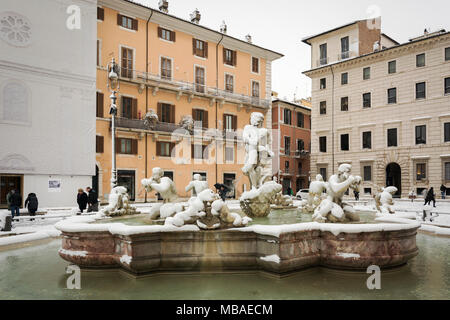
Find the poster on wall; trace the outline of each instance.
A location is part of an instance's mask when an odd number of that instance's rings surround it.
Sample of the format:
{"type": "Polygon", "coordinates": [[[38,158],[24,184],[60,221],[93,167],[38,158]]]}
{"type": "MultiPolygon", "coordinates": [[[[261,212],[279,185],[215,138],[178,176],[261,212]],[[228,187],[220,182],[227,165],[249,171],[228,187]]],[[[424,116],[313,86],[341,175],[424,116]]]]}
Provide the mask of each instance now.
{"type": "Polygon", "coordinates": [[[48,191],[51,192],[61,192],[61,180],[57,179],[50,179],[48,185],[48,191]]]}

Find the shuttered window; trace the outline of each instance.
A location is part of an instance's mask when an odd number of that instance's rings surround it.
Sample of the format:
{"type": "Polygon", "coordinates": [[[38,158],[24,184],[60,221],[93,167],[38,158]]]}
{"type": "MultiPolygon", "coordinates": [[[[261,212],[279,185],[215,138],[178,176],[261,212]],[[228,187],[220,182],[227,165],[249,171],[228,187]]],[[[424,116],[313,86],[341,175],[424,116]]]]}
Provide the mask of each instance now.
{"type": "Polygon", "coordinates": [[[172,60],[167,58],[161,57],[161,76],[163,79],[170,80],[172,79],[172,60]]]}
{"type": "Polygon", "coordinates": [[[297,112],[297,127],[304,128],[304,114],[300,112],[297,112]]]}
{"type": "Polygon", "coordinates": [[[229,49],[224,48],[223,51],[223,58],[224,64],[226,64],[232,66],[236,66],[237,64],[237,52],[229,49]]]}
{"type": "Polygon", "coordinates": [[[195,87],[197,92],[204,93],[205,91],[205,69],[201,67],[196,66],[195,69],[195,82],[196,86],[195,87]]]}
{"type": "Polygon", "coordinates": [[[99,7],[97,7],[97,19],[103,21],[104,19],[104,9],[99,7]]]}
{"type": "Polygon", "coordinates": [[[193,109],[192,114],[194,122],[196,127],[204,128],[208,128],[208,111],[203,110],[199,109],[193,109]]]}
{"type": "Polygon", "coordinates": [[[175,123],[175,106],[170,104],[162,103],[158,103],[157,108],[157,112],[159,120],[164,123],[175,123]]]}
{"type": "Polygon", "coordinates": [[[176,33],[173,31],[168,30],[161,27],[158,27],[158,37],[161,39],[167,40],[168,41],[175,42],[176,38],[176,33]]]}
{"type": "Polygon", "coordinates": [[[208,43],[204,41],[193,38],[193,54],[199,57],[207,58],[208,56],[208,43]]]}
{"type": "Polygon", "coordinates": [[[101,118],[105,117],[104,116],[103,106],[104,104],[104,97],[103,93],[97,92],[96,95],[96,117],[101,118]]]}
{"type": "Polygon", "coordinates": [[[252,72],[255,73],[259,73],[259,59],[254,57],[252,57],[252,72]]]}
{"type": "Polygon", "coordinates": [[[225,77],[225,90],[228,92],[233,93],[234,89],[234,76],[229,74],[226,74],[225,77]]]}
{"type": "Polygon", "coordinates": [[[104,151],[104,137],[102,136],[96,136],[96,153],[103,153],[104,151]]]}
{"type": "Polygon", "coordinates": [[[233,131],[237,130],[237,116],[233,115],[225,114],[223,116],[224,130],[229,131],[233,131]]]}
{"type": "Polygon", "coordinates": [[[175,143],[158,141],[156,144],[156,155],[162,157],[171,157],[172,151],[175,146],[175,143]]]}
{"type": "Polygon", "coordinates": [[[128,48],[122,47],[121,52],[122,55],[121,60],[121,76],[127,78],[133,78],[133,50],[128,48]]]}
{"type": "Polygon", "coordinates": [[[122,27],[128,29],[137,31],[138,29],[138,20],[119,14],[117,16],[117,24],[122,27]]]}
{"type": "Polygon", "coordinates": [[[259,82],[253,81],[252,82],[252,96],[255,97],[259,98],[260,94],[259,82]]]}
{"type": "Polygon", "coordinates": [[[127,97],[122,97],[122,116],[123,118],[134,119],[138,119],[137,104],[137,99],[135,99],[127,97]]]}
{"type": "Polygon", "coordinates": [[[138,141],[134,139],[122,138],[116,138],[116,152],[120,154],[128,154],[137,155],[138,151],[138,149],[137,145],[138,141]]]}

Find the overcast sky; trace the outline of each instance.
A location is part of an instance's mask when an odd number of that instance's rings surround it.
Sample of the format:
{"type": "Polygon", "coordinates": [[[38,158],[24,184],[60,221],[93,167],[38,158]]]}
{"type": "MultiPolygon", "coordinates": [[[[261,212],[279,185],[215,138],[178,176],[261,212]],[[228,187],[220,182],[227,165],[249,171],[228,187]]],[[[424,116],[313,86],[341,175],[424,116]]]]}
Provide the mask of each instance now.
{"type": "MultiPolygon", "coordinates": [[[[300,41],[304,37],[322,32],[353,21],[372,17],[378,13],[382,18],[382,31],[397,41],[402,43],[415,36],[423,34],[424,27],[434,31],[440,28],[450,30],[450,0],[429,0],[425,1],[411,0],[382,0],[378,1],[360,0],[322,0],[318,1],[268,0],[169,0],[169,13],[185,19],[189,19],[189,14],[197,7],[202,15],[200,24],[218,31],[223,19],[228,27],[228,35],[242,39],[248,34],[252,35],[254,44],[282,53],[285,57],[273,63],[273,90],[279,93],[280,97],[292,100],[295,93],[297,98],[310,96],[311,85],[308,77],[302,75],[301,72],[310,69],[310,47],[300,41]]],[[[158,0],[133,0],[155,8],[158,7],[158,0]]]]}

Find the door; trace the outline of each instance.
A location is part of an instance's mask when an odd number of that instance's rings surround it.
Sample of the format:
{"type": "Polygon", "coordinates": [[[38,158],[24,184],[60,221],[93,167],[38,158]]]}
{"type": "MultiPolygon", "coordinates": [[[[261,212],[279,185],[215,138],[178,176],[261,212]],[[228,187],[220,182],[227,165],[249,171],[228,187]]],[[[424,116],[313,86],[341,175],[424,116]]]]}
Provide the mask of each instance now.
{"type": "Polygon", "coordinates": [[[92,189],[97,192],[98,196],[100,196],[99,193],[99,169],[97,165],[96,166],[96,175],[92,177],[92,189]]]}
{"type": "Polygon", "coordinates": [[[393,196],[399,198],[401,195],[401,167],[396,163],[390,163],[386,168],[386,186],[395,186],[398,190],[396,194],[393,196]]]}
{"type": "Polygon", "coordinates": [[[130,201],[135,201],[135,171],[119,170],[118,173],[118,186],[122,186],[126,188],[127,188],[128,194],[130,198],[130,201]]]}
{"type": "Polygon", "coordinates": [[[20,176],[0,176],[0,207],[7,207],[6,197],[8,193],[12,190],[17,190],[15,191],[22,195],[22,184],[21,186],[22,177],[20,176]]]}
{"type": "Polygon", "coordinates": [[[224,183],[230,190],[227,195],[227,198],[235,198],[235,183],[236,175],[234,174],[224,174],[224,180],[223,178],[224,183]]]}
{"type": "Polygon", "coordinates": [[[283,193],[284,195],[288,195],[291,188],[291,180],[289,179],[283,179],[282,184],[283,189],[283,193]]]}

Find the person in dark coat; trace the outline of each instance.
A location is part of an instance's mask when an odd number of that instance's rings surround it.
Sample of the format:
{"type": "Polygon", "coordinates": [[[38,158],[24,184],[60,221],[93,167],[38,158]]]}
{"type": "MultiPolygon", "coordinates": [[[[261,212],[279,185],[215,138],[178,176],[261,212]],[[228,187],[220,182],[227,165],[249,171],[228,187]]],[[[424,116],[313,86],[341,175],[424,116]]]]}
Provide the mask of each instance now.
{"type": "Polygon", "coordinates": [[[444,187],[443,183],[440,188],[442,199],[445,199],[446,195],[446,191],[447,189],[445,185],[444,187]]]}
{"type": "Polygon", "coordinates": [[[14,191],[10,198],[11,206],[12,219],[13,218],[16,216],[20,216],[20,207],[22,203],[22,198],[19,192],[15,190],[14,191]]]}
{"type": "Polygon", "coordinates": [[[79,189],[78,192],[77,198],[77,202],[79,206],[80,211],[82,214],[85,209],[86,209],[88,201],[88,197],[86,193],[82,190],[84,189],[79,189]]]}
{"type": "Polygon", "coordinates": [[[353,191],[354,195],[356,201],[359,201],[359,191],[355,190],[353,191]]]}
{"type": "Polygon", "coordinates": [[[221,199],[224,201],[226,200],[226,195],[230,190],[226,185],[217,183],[214,186],[217,190],[221,199]]]}
{"type": "MultiPolygon", "coordinates": [[[[31,216],[35,216],[35,214],[38,209],[38,201],[37,197],[35,193],[29,193],[25,201],[24,205],[28,210],[28,211],[31,216]]],[[[31,219],[31,221],[34,221],[34,219],[31,219]]]]}
{"type": "Polygon", "coordinates": [[[434,189],[432,186],[427,193],[425,200],[425,204],[423,205],[431,204],[431,201],[433,201],[433,207],[436,207],[436,203],[434,189]]]}
{"type": "Polygon", "coordinates": [[[86,190],[88,193],[88,208],[87,212],[98,212],[98,197],[96,191],[89,187],[88,186],[86,190]]]}

